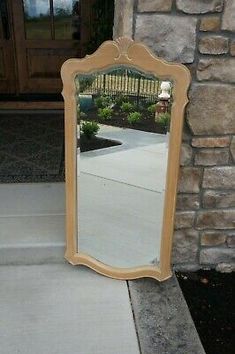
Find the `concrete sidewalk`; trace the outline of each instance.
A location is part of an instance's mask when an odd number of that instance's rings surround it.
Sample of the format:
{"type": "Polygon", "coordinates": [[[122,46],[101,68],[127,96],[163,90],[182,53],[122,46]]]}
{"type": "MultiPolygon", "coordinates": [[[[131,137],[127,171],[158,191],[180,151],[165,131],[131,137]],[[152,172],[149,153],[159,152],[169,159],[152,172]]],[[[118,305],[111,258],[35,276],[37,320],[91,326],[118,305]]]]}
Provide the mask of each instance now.
{"type": "MultiPolygon", "coordinates": [[[[186,304],[175,278],[161,284],[150,279],[139,280],[130,282],[118,281],[103,277],[88,269],[64,264],[64,249],[65,241],[64,183],[34,183],[32,184],[4,184],[0,185],[0,259],[0,354],[66,354],[70,353],[85,354],[205,354],[194,326],[186,304]]],[[[155,147],[136,139],[137,146],[131,148],[127,146],[121,152],[129,152],[134,149],[154,150],[155,147]]],[[[142,188],[144,193],[157,193],[155,191],[142,188]]],[[[118,185],[124,181],[109,181],[118,185]]],[[[159,146],[166,143],[159,141],[159,146]]],[[[121,179],[129,177],[121,175],[121,179]]],[[[131,188],[141,188],[135,185],[131,188]]]]}
{"type": "Polygon", "coordinates": [[[24,266],[16,266],[0,267],[0,312],[1,316],[0,337],[0,354],[66,354],[70,353],[85,354],[139,354],[138,342],[126,282],[112,280],[98,275],[86,269],[74,267],[69,265],[57,264],[58,265],[24,266]]]}
{"type": "Polygon", "coordinates": [[[82,252],[89,254],[105,263],[118,267],[134,267],[140,265],[146,265],[158,262],[160,254],[160,247],[163,211],[168,148],[167,143],[167,137],[163,135],[130,129],[101,125],[98,136],[120,141],[123,145],[78,154],[78,160],[79,208],[80,212],[79,217],[79,245],[82,252]]]}
{"type": "Polygon", "coordinates": [[[118,267],[135,267],[141,265],[147,265],[159,258],[161,226],[162,224],[162,207],[164,194],[158,193],[156,197],[156,192],[106,179],[91,175],[82,173],[80,177],[80,192],[79,199],[80,203],[79,226],[79,245],[82,252],[92,255],[97,259],[107,264],[118,267]]]}
{"type": "Polygon", "coordinates": [[[122,145],[86,152],[81,154],[78,161],[79,171],[84,173],[102,177],[107,179],[158,192],[163,192],[165,189],[165,182],[168,148],[166,135],[140,131],[132,129],[126,129],[110,126],[102,125],[97,136],[113,140],[118,140],[122,145]]]}
{"type": "Polygon", "coordinates": [[[85,354],[205,354],[197,334],[186,304],[175,278],[162,283],[149,279],[145,279],[129,282],[113,280],[99,275],[82,267],[75,267],[65,264],[55,264],[57,265],[0,266],[0,354],[66,354],[70,353],[85,354]]]}
{"type": "Polygon", "coordinates": [[[133,281],[128,283],[105,278],[87,269],[64,264],[64,184],[36,184],[0,185],[0,199],[5,201],[0,206],[0,262],[5,265],[0,266],[0,354],[66,354],[71,351],[80,354],[140,354],[204,354],[201,344],[176,279],[172,279],[161,284],[150,279],[133,281]],[[136,320],[134,324],[132,311],[136,320]],[[141,351],[139,351],[138,342],[140,343],[141,351]],[[59,264],[45,264],[55,262],[59,264]]]}

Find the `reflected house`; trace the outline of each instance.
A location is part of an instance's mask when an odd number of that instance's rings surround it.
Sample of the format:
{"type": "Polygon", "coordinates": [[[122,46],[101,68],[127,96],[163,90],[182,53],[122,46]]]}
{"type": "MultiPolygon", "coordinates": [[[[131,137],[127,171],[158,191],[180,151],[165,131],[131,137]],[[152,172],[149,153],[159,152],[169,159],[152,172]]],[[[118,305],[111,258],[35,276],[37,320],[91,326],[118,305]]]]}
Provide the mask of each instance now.
{"type": "Polygon", "coordinates": [[[11,102],[9,107],[14,108],[14,101],[17,101],[17,109],[21,106],[30,106],[30,101],[38,101],[37,107],[40,108],[40,102],[45,102],[43,107],[54,108],[63,107],[61,95],[62,85],[60,77],[60,69],[64,61],[73,57],[82,57],[87,53],[91,53],[106,39],[112,39],[114,8],[114,0],[103,0],[15,0],[3,0],[0,4],[0,91],[1,97],[0,106],[5,107],[7,102],[11,102]],[[46,106],[47,101],[52,102],[46,106]],[[28,102],[23,104],[19,102],[28,102]]]}

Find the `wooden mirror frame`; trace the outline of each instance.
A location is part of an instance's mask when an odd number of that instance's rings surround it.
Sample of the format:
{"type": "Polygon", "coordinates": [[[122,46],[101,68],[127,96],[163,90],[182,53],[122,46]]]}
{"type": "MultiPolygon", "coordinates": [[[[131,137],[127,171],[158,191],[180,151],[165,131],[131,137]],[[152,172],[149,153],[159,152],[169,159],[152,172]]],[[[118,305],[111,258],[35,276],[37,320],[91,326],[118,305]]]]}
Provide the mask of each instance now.
{"type": "Polygon", "coordinates": [[[180,154],[185,107],[188,102],[187,92],[191,81],[190,71],[183,64],[171,63],[157,57],[144,45],[129,38],[122,37],[112,41],[107,41],[102,44],[93,55],[88,55],[82,59],[70,59],[65,62],[61,69],[61,75],[63,83],[63,89],[62,94],[64,98],[65,111],[65,162],[66,184],[66,247],[65,258],[73,265],[85,265],[99,273],[113,278],[127,280],[145,277],[151,277],[161,281],[171,277],[171,261],[172,239],[174,228],[174,221],[177,191],[178,178],[180,161],[180,154]],[[149,265],[130,268],[118,268],[107,265],[86,254],[79,252],[78,245],[78,207],[77,198],[79,185],[77,187],[77,113],[75,79],[76,75],[81,74],[87,74],[113,68],[120,65],[127,65],[153,75],[162,80],[171,80],[174,84],[172,95],[173,95],[173,103],[171,113],[171,121],[167,168],[166,182],[162,231],[161,237],[160,260],[158,265],[149,265]]]}

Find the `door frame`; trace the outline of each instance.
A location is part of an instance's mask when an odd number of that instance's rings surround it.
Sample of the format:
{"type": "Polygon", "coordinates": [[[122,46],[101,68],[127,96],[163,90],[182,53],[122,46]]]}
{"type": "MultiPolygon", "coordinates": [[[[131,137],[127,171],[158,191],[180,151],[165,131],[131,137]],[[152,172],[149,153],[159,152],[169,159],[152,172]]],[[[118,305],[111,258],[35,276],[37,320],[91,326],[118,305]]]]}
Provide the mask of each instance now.
{"type": "Polygon", "coordinates": [[[8,0],[5,0],[6,7],[7,23],[9,35],[9,38],[4,38],[4,30],[2,26],[2,18],[0,25],[0,50],[2,51],[4,71],[4,76],[0,80],[0,90],[6,94],[16,94],[18,90],[18,83],[16,63],[16,57],[14,41],[14,31],[12,13],[12,2],[8,0]]]}

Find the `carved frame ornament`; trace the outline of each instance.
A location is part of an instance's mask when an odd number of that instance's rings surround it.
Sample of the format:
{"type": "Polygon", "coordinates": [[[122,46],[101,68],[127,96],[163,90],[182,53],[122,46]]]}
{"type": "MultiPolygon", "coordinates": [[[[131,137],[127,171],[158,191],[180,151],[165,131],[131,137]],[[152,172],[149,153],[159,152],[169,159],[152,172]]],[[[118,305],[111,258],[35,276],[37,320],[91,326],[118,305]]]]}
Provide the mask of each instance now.
{"type": "Polygon", "coordinates": [[[126,37],[121,37],[113,41],[106,41],[98,48],[96,52],[81,59],[69,59],[63,65],[61,71],[61,75],[63,83],[63,89],[62,94],[64,98],[65,110],[65,160],[66,182],[66,248],[65,257],[72,265],[84,265],[89,267],[101,274],[118,279],[134,279],[144,277],[151,277],[161,281],[171,277],[172,273],[171,268],[171,257],[172,243],[178,179],[180,160],[180,153],[185,107],[188,102],[187,92],[191,81],[190,73],[186,67],[181,64],[171,63],[157,57],[143,44],[126,37]],[[171,121],[165,194],[160,256],[160,261],[158,265],[149,265],[132,268],[118,268],[109,266],[97,260],[91,256],[80,252],[78,245],[78,224],[77,195],[78,189],[77,182],[77,115],[76,98],[75,77],[79,74],[88,74],[93,72],[100,71],[119,65],[127,65],[145,72],[154,75],[162,80],[171,80],[174,85],[172,94],[173,96],[173,103],[171,113],[171,121]]]}

